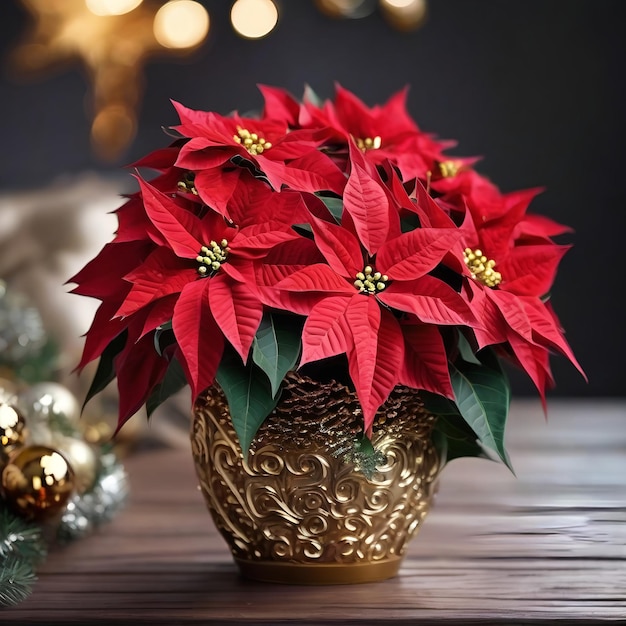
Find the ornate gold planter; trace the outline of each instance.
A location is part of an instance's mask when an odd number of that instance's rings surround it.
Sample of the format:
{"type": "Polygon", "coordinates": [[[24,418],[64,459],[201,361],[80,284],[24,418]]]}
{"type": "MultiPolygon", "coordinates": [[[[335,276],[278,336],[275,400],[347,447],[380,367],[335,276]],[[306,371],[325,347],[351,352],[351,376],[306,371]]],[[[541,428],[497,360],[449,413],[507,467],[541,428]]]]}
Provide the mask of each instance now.
{"type": "Polygon", "coordinates": [[[209,388],[195,403],[191,437],[193,455],[202,493],[215,524],[227,542],[243,575],[257,580],[299,584],[328,584],[370,582],[396,576],[410,539],[417,533],[429,508],[435,489],[440,462],[430,437],[435,418],[425,412],[416,393],[406,388],[397,388],[379,412],[374,428],[373,447],[382,454],[369,479],[359,468],[359,455],[354,454],[354,436],[359,430],[360,410],[354,394],[340,383],[321,383],[290,373],[279,405],[257,433],[249,457],[245,461],[231,422],[225,397],[218,387],[209,388]]]}

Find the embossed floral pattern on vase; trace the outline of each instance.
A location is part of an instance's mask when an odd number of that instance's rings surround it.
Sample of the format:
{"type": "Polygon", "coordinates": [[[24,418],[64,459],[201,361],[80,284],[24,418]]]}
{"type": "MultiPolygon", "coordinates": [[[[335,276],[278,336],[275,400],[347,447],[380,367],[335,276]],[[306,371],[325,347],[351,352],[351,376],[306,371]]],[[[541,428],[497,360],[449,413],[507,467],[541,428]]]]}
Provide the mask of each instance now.
{"type": "Polygon", "coordinates": [[[397,388],[379,414],[374,431],[373,441],[380,462],[369,478],[358,467],[359,462],[353,451],[360,415],[356,397],[337,382],[322,384],[291,374],[278,407],[262,427],[245,462],[230,421],[227,404],[219,388],[212,387],[195,404],[192,438],[192,447],[201,489],[218,529],[226,539],[235,557],[242,559],[313,563],[346,563],[369,562],[402,557],[409,541],[419,529],[431,503],[439,465],[436,451],[430,439],[434,418],[425,412],[416,392],[405,388],[397,388]]]}

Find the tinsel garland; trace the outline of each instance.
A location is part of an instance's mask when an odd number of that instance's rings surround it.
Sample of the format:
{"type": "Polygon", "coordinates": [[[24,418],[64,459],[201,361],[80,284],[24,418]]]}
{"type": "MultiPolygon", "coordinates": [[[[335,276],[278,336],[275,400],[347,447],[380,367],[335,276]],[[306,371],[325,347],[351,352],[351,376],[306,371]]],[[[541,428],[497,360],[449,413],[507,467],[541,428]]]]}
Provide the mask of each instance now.
{"type": "Polygon", "coordinates": [[[102,524],[111,520],[125,503],[128,495],[128,486],[126,470],[113,451],[101,453],[100,460],[100,471],[93,487],[86,493],[74,496],[68,503],[57,528],[56,535],[58,541],[64,543],[83,537],[102,524]]]}

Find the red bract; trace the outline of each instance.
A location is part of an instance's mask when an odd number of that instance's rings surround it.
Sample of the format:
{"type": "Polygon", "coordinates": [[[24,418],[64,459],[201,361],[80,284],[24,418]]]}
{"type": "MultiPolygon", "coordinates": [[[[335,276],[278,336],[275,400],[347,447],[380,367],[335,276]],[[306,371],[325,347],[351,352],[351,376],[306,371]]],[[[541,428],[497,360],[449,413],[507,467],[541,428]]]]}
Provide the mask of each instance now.
{"type": "Polygon", "coordinates": [[[130,291],[131,285],[122,277],[145,260],[155,247],[148,239],[131,242],[108,243],[101,252],[70,280],[78,285],[71,292],[81,295],[98,299],[101,303],[87,333],[82,358],[77,367],[80,370],[93,360],[99,357],[110,342],[129,326],[131,319],[122,320],[113,316],[130,291]]]}
{"type": "Polygon", "coordinates": [[[259,91],[263,94],[264,104],[261,119],[267,119],[283,122],[288,129],[296,129],[300,127],[299,121],[300,117],[301,107],[300,103],[290,94],[286,90],[267,85],[258,85],[259,91]]]}

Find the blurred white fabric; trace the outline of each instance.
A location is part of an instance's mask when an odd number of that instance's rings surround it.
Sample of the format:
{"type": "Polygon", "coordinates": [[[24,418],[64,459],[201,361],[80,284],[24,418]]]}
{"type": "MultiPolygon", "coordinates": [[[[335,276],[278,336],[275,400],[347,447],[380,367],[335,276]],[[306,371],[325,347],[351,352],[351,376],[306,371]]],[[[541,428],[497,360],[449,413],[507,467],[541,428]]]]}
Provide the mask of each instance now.
{"type": "MultiPolygon", "coordinates": [[[[76,394],[82,404],[97,363],[91,363],[80,377],[73,371],[80,359],[84,343],[83,335],[89,327],[100,301],[70,293],[75,284],[67,282],[113,238],[117,227],[117,218],[113,213],[124,201],[123,195],[131,190],[132,177],[107,178],[95,173],[83,173],[72,177],[67,176],[54,181],[51,185],[38,189],[0,192],[0,278],[11,288],[25,294],[39,311],[47,334],[60,348],[60,382],[76,394]]],[[[149,429],[152,436],[171,445],[186,445],[188,441],[187,421],[190,407],[189,393],[182,393],[169,401],[167,409],[158,411],[148,425],[144,412],[128,422],[121,431],[133,436],[140,430],[149,429]]],[[[114,383],[102,394],[106,404],[117,405],[116,389],[114,383]]],[[[108,420],[115,426],[116,416],[110,413],[108,420]]]]}
{"type": "Polygon", "coordinates": [[[63,367],[74,368],[70,361],[80,355],[83,343],[82,335],[88,328],[99,302],[69,293],[73,285],[65,283],[113,237],[118,222],[112,213],[122,202],[122,183],[118,180],[106,179],[91,173],[71,178],[65,177],[42,189],[0,193],[0,277],[12,288],[26,294],[41,313],[47,332],[63,349],[63,367]]]}

